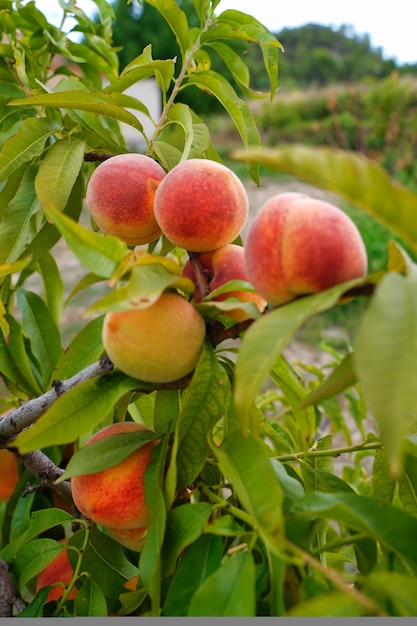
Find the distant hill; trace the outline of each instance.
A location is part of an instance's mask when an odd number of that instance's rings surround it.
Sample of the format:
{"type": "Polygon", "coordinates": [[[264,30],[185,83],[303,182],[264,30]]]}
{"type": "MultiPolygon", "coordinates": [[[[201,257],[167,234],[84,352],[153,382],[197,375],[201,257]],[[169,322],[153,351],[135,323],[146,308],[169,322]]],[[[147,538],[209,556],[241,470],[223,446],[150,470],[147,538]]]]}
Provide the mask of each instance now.
{"type": "Polygon", "coordinates": [[[356,82],[368,76],[379,78],[387,77],[393,70],[417,74],[417,65],[398,66],[394,59],[384,58],[382,48],[372,48],[368,34],[357,34],[351,25],[342,25],[338,30],[320,24],[310,23],[301,27],[295,28],[285,28],[275,34],[286,50],[280,57],[280,72],[281,80],[299,86],[308,86],[313,85],[322,86],[335,82],[356,82]]]}

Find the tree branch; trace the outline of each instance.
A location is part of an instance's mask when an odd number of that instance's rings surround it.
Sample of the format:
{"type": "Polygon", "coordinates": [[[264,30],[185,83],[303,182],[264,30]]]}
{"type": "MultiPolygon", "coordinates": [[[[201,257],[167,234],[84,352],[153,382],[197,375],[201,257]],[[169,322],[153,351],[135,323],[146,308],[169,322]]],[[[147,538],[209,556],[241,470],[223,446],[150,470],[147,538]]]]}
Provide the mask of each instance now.
{"type": "Polygon", "coordinates": [[[41,396],[28,401],[17,409],[0,419],[0,448],[4,447],[20,432],[25,428],[33,424],[55,401],[62,394],[83,382],[92,378],[102,375],[111,371],[114,367],[109,358],[105,356],[97,362],[79,372],[71,378],[65,381],[54,381],[53,388],[41,396]]]}
{"type": "Polygon", "coordinates": [[[0,618],[13,617],[13,607],[15,606],[18,612],[20,612],[25,608],[25,604],[19,593],[17,588],[11,577],[8,564],[0,557],[0,618]]]}

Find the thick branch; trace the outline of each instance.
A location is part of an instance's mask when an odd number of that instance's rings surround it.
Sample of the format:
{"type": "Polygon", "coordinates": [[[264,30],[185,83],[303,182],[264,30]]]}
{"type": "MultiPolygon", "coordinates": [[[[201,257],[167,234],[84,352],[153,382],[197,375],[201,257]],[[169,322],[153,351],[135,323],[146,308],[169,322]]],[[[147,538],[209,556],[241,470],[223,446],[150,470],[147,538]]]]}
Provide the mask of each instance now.
{"type": "Polygon", "coordinates": [[[11,413],[0,419],[0,448],[5,446],[14,437],[25,428],[33,424],[55,401],[62,394],[83,382],[90,379],[107,373],[113,369],[113,365],[106,355],[99,361],[79,372],[71,378],[65,381],[55,381],[52,389],[37,398],[30,400],[11,413]]]}
{"type": "Polygon", "coordinates": [[[29,453],[21,455],[17,450],[13,449],[13,452],[15,456],[30,473],[40,478],[45,486],[48,486],[53,488],[65,498],[72,501],[71,486],[69,481],[64,481],[55,485],[55,481],[64,473],[64,470],[56,466],[43,452],[39,450],[29,453]]]}
{"type": "Polygon", "coordinates": [[[6,562],[0,557],[0,618],[13,617],[13,607],[16,606],[17,611],[20,612],[25,608],[25,604],[19,594],[16,586],[11,578],[9,568],[6,562]]]}

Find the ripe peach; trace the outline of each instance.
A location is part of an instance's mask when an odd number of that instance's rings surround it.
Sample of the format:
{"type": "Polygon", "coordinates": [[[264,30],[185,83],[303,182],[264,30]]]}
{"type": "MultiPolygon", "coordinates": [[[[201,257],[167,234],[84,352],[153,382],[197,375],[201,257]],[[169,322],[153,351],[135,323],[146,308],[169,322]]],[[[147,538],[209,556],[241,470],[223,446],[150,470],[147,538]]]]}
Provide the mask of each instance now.
{"type": "Polygon", "coordinates": [[[233,241],[240,233],[247,220],[248,212],[248,199],[245,188],[239,178],[227,167],[217,162],[204,159],[190,159],[175,166],[165,177],[159,186],[155,195],[154,211],[156,219],[162,231],[172,243],[187,250],[198,252],[210,251],[233,241]]]}
{"type": "MultiPolygon", "coordinates": [[[[62,585],[68,586],[73,577],[73,570],[69,560],[67,550],[63,549],[38,575],[36,585],[36,591],[38,591],[42,588],[60,582],[64,584],[62,585]]],[[[64,587],[61,585],[57,585],[50,590],[47,597],[47,602],[57,600],[63,596],[64,592],[64,587]]],[[[74,586],[68,595],[68,599],[74,599],[78,592],[78,591],[74,586]]]]}
{"type": "Polygon", "coordinates": [[[146,382],[163,383],[179,379],[190,373],[195,367],[201,352],[205,337],[205,324],[203,319],[191,303],[176,293],[164,292],[155,303],[146,308],[135,309],[119,312],[108,312],[105,316],[102,335],[105,350],[115,366],[128,375],[146,382]]]}
{"type": "MultiPolygon", "coordinates": [[[[104,470],[95,473],[74,476],[71,481],[73,498],[76,506],[85,517],[106,527],[124,529],[129,529],[147,526],[148,516],[144,493],[144,472],[151,459],[153,449],[157,443],[152,440],[136,450],[121,462],[104,470]]],[[[116,422],[105,427],[98,431],[89,438],[85,446],[111,435],[150,429],[140,424],[133,422],[116,422]]]]}
{"type": "Polygon", "coordinates": [[[112,537],[119,543],[125,547],[132,550],[136,551],[140,551],[144,543],[146,536],[147,526],[129,529],[125,529],[117,528],[106,527],[112,537]]]}
{"type": "Polygon", "coordinates": [[[336,206],[300,193],[289,192],[273,196],[262,206],[250,225],[245,244],[245,258],[249,280],[256,290],[273,306],[279,306],[299,296],[318,292],[329,288],[345,281],[366,276],[367,269],[367,256],[365,247],[359,231],[349,216],[336,206]]]}
{"type": "Polygon", "coordinates": [[[156,239],[162,234],[154,216],[154,198],[157,187],[165,176],[165,170],[155,161],[146,155],[133,153],[114,155],[99,165],[91,176],[87,186],[86,203],[92,217],[104,233],[115,236],[132,246],[148,243],[156,239]]]}
{"type": "Polygon", "coordinates": [[[0,449],[0,502],[9,500],[14,490],[19,479],[18,462],[14,455],[8,449],[0,449]]]}
{"type": "MultiPolygon", "coordinates": [[[[200,259],[207,278],[210,292],[215,290],[231,280],[240,280],[249,282],[246,270],[243,247],[235,244],[228,244],[216,250],[200,254],[200,259]]],[[[229,298],[233,297],[238,299],[242,302],[254,302],[261,313],[265,309],[266,302],[260,295],[255,292],[241,290],[224,293],[214,297],[214,301],[223,301],[229,298]]],[[[233,309],[226,313],[233,319],[237,321],[242,321],[249,318],[243,310],[233,309]]],[[[196,285],[196,277],[191,263],[188,259],[183,268],[183,275],[189,277],[196,285]]],[[[201,302],[201,295],[197,287],[194,292],[195,302],[201,302]]]]}

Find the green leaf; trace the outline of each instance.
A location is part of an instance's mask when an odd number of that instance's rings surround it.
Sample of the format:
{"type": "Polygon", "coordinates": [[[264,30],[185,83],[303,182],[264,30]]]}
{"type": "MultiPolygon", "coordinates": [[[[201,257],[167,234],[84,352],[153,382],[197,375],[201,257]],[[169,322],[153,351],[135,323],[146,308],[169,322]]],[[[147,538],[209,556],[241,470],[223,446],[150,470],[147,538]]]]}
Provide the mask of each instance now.
{"type": "Polygon", "coordinates": [[[385,548],[395,553],[417,573],[417,519],[398,508],[382,500],[373,497],[349,493],[311,493],[297,501],[292,508],[293,513],[313,518],[321,517],[334,519],[359,532],[363,532],[378,541],[385,548]]]}
{"type": "Polygon", "coordinates": [[[215,571],[221,565],[223,542],[222,538],[214,535],[203,534],[199,537],[186,549],[182,555],[174,576],[169,586],[168,591],[162,609],[162,615],[173,617],[178,616],[186,616],[190,602],[192,597],[209,575],[215,571]]]}
{"type": "Polygon", "coordinates": [[[18,552],[16,560],[17,568],[21,573],[18,581],[20,593],[24,590],[27,582],[36,576],[64,549],[63,545],[52,539],[45,538],[35,539],[29,542],[18,552]]]}
{"type": "Polygon", "coordinates": [[[118,92],[122,92],[131,86],[137,83],[141,80],[154,76],[160,88],[165,93],[169,90],[175,71],[175,59],[154,60],[152,57],[152,47],[149,45],[144,48],[142,53],[128,64],[123,70],[119,78],[111,83],[104,91],[118,92]]]}
{"type": "Polygon", "coordinates": [[[64,295],[64,284],[62,279],[60,270],[54,258],[49,252],[45,252],[43,256],[39,259],[38,264],[44,287],[45,301],[53,320],[57,325],[59,324],[62,311],[62,303],[64,295]]]}
{"type": "Polygon", "coordinates": [[[63,211],[68,201],[70,194],[81,169],[83,162],[85,149],[86,145],[84,141],[75,141],[59,140],[49,149],[41,163],[35,181],[35,188],[39,199],[43,207],[53,206],[60,211],[63,211]]]}
{"type": "Polygon", "coordinates": [[[190,45],[190,34],[188,22],[186,15],[179,7],[177,3],[173,0],[146,0],[146,2],[155,8],[164,18],[169,25],[176,38],[182,54],[183,60],[190,45]]]}
{"type": "Polygon", "coordinates": [[[303,408],[310,405],[317,405],[327,399],[340,393],[349,387],[356,383],[356,377],[353,365],[353,355],[350,351],[334,369],[328,377],[317,387],[304,398],[301,402],[298,408],[303,408]]]}
{"type": "Polygon", "coordinates": [[[190,504],[185,504],[174,508],[168,512],[164,542],[162,549],[162,572],[164,577],[170,576],[174,573],[179,557],[186,548],[198,539],[203,532],[206,525],[213,510],[213,506],[206,502],[197,502],[190,504]]]}
{"type": "Polygon", "coordinates": [[[74,608],[76,616],[98,617],[108,617],[108,612],[106,599],[100,584],[96,582],[93,578],[88,577],[77,594],[74,601],[74,608]]]}
{"type": "Polygon", "coordinates": [[[398,496],[405,511],[417,517],[417,460],[414,456],[406,455],[402,471],[398,481],[398,496]]]}
{"type": "Polygon", "coordinates": [[[314,409],[311,407],[304,408],[300,406],[300,400],[305,397],[306,391],[304,385],[301,384],[299,374],[292,367],[286,359],[281,355],[272,369],[270,374],[272,379],[283,394],[285,399],[292,411],[284,419],[284,425],[296,441],[299,450],[304,449],[310,445],[313,440],[313,436],[316,429],[316,415],[314,409]]]}
{"type": "Polygon", "coordinates": [[[387,455],[385,450],[381,449],[376,451],[372,471],[372,493],[375,497],[380,498],[390,503],[393,502],[394,493],[396,482],[389,473],[389,469],[387,461],[387,455]]]}
{"type": "MultiPolygon", "coordinates": [[[[138,118],[118,104],[115,103],[112,94],[94,92],[89,92],[77,89],[41,94],[24,99],[14,100],[8,103],[12,106],[39,106],[62,109],[77,109],[118,120],[131,126],[142,132],[142,125],[138,118]]],[[[127,96],[125,101],[129,107],[136,104],[134,99],[127,96]]],[[[52,131],[56,130],[56,122],[52,131]]]]}
{"type": "Polygon", "coordinates": [[[15,190],[14,196],[7,205],[0,224],[0,263],[8,262],[13,263],[23,256],[29,253],[28,246],[34,236],[32,222],[34,217],[41,209],[40,205],[35,192],[34,181],[37,170],[37,164],[32,164],[27,167],[23,175],[19,180],[18,186],[15,190]]]}
{"type": "Polygon", "coordinates": [[[13,274],[14,273],[19,273],[23,271],[31,262],[31,257],[26,257],[18,261],[16,261],[13,263],[0,264],[0,280],[5,277],[13,274]]]}
{"type": "Polygon", "coordinates": [[[144,476],[145,496],[148,512],[148,529],[145,541],[140,556],[139,565],[143,584],[149,594],[152,606],[152,615],[160,615],[161,597],[161,550],[163,542],[166,523],[166,509],[163,491],[164,474],[167,461],[168,439],[166,435],[154,450],[151,461],[147,465],[144,476]]]}
{"type": "MultiPolygon", "coordinates": [[[[224,77],[215,72],[209,70],[207,71],[202,71],[192,74],[188,78],[188,82],[183,86],[194,85],[209,92],[218,99],[229,115],[235,124],[243,142],[246,147],[261,145],[261,138],[251,111],[248,105],[244,100],[240,99],[231,85],[224,77]]],[[[250,163],[248,167],[249,172],[253,180],[259,184],[259,169],[257,163],[250,163]]]]}
{"type": "Polygon", "coordinates": [[[343,197],[350,203],[360,208],[386,225],[389,229],[398,234],[412,250],[417,251],[417,221],[415,217],[417,206],[417,196],[412,190],[402,186],[390,178],[386,171],[377,163],[357,153],[323,147],[312,147],[301,145],[290,145],[274,149],[236,151],[230,156],[235,160],[247,162],[254,161],[270,168],[285,172],[313,185],[333,192],[343,197]]]}
{"type": "Polygon", "coordinates": [[[40,384],[35,376],[26,350],[21,327],[13,317],[6,315],[5,318],[6,322],[9,326],[9,335],[6,343],[3,333],[0,333],[0,371],[2,375],[14,382],[19,388],[30,396],[35,397],[42,394],[43,391],[40,384]]]}
{"type": "Polygon", "coordinates": [[[176,435],[178,439],[177,465],[178,477],[177,490],[179,490],[189,485],[196,477],[201,470],[206,459],[209,448],[207,441],[207,435],[219,419],[225,415],[231,397],[230,382],[224,369],[218,361],[210,344],[205,342],[201,356],[195,371],[190,385],[186,392],[182,402],[182,408],[176,424],[176,435]]]}
{"type": "MultiPolygon", "coordinates": [[[[99,582],[102,593],[107,597],[118,601],[120,593],[125,590],[123,586],[126,581],[138,574],[138,568],[128,559],[122,546],[110,537],[99,531],[95,525],[92,525],[87,546],[83,552],[83,556],[80,571],[88,574],[91,579],[96,579],[99,571],[99,582]]],[[[85,531],[81,530],[74,534],[70,539],[68,543],[81,549],[85,540],[85,531]]],[[[71,562],[71,551],[69,557],[71,562]]]]}
{"type": "MultiPolygon", "coordinates": [[[[0,153],[0,184],[21,166],[41,154],[45,145],[47,139],[55,132],[61,128],[61,124],[56,121],[45,118],[29,118],[22,121],[18,130],[12,137],[5,142],[0,153]]],[[[24,100],[26,104],[29,102],[24,100]]]]}
{"type": "Polygon", "coordinates": [[[54,208],[49,207],[45,210],[47,215],[65,238],[68,246],[86,268],[103,277],[110,278],[127,253],[127,245],[116,237],[102,235],[89,230],[85,228],[54,208]]]}
{"type": "Polygon", "coordinates": [[[329,591],[324,594],[318,595],[296,604],[285,614],[289,617],[314,617],[318,616],[327,617],[344,617],[342,618],[352,617],[369,616],[368,610],[349,594],[338,591],[329,591]]]}
{"type": "Polygon", "coordinates": [[[30,522],[26,530],[17,537],[2,550],[2,558],[7,562],[11,562],[22,547],[32,541],[40,535],[49,531],[54,528],[74,521],[73,516],[60,509],[53,508],[39,510],[32,512],[30,522]]]}
{"type": "Polygon", "coordinates": [[[140,265],[132,268],[129,279],[125,285],[107,294],[85,310],[85,314],[127,311],[134,306],[138,309],[142,308],[146,308],[156,302],[162,293],[169,288],[173,289],[177,288],[188,292],[192,290],[193,286],[190,280],[173,274],[155,259],[155,263],[140,265]]]}
{"type": "Polygon", "coordinates": [[[211,574],[202,584],[194,594],[189,607],[188,616],[197,617],[248,617],[255,616],[256,597],[255,592],[255,567],[251,552],[240,552],[230,557],[226,557],[224,563],[211,574]]]}
{"type": "Polygon", "coordinates": [[[240,431],[233,431],[224,441],[220,447],[211,444],[212,451],[219,461],[220,469],[230,482],[243,507],[253,519],[254,526],[267,547],[280,557],[283,548],[284,534],[284,520],[282,506],[283,496],[276,472],[272,464],[266,448],[261,440],[251,435],[243,437],[240,431]]]}
{"type": "Polygon", "coordinates": [[[395,607],[393,614],[399,617],[415,617],[417,613],[416,581],[414,577],[396,572],[384,572],[382,571],[373,573],[364,580],[364,592],[374,597],[376,593],[378,597],[386,599],[395,607]]]}
{"type": "Polygon", "coordinates": [[[138,387],[138,381],[127,377],[119,372],[112,372],[111,374],[85,381],[57,398],[53,405],[28,429],[19,433],[14,443],[22,454],[53,445],[59,445],[75,441],[83,434],[88,432],[105,419],[113,410],[115,404],[124,394],[138,387]]]}
{"type": "Polygon", "coordinates": [[[58,483],[74,476],[96,473],[120,463],[136,450],[147,443],[158,438],[157,434],[151,431],[138,431],[140,432],[121,433],[109,436],[102,440],[94,441],[74,452],[66,467],[64,474],[55,481],[58,483]]]}
{"type": "Polygon", "coordinates": [[[295,331],[309,318],[332,307],[348,289],[359,283],[359,281],[349,281],[325,291],[293,301],[264,315],[253,323],[244,336],[236,365],[236,376],[234,394],[234,401],[240,416],[242,431],[247,433],[250,411],[256,397],[278,357],[295,331]]]}
{"type": "Polygon", "coordinates": [[[417,384],[417,354],[414,348],[417,338],[417,282],[410,277],[396,274],[387,274],[382,280],[361,320],[355,343],[354,363],[358,378],[364,389],[365,398],[378,424],[382,439],[386,446],[390,470],[394,476],[399,475],[404,448],[404,437],[415,428],[417,421],[417,406],[415,392],[417,384]]]}
{"type": "Polygon", "coordinates": [[[103,352],[102,335],[103,315],[88,322],[74,338],[66,349],[62,354],[53,373],[53,377],[58,380],[62,380],[70,378],[80,371],[97,361],[101,356],[103,352]]]}
{"type": "Polygon", "coordinates": [[[22,316],[23,329],[29,338],[32,352],[37,361],[42,378],[45,389],[50,382],[52,373],[61,356],[62,352],[60,334],[58,329],[44,301],[37,294],[21,289],[17,289],[17,303],[22,316]]]}

